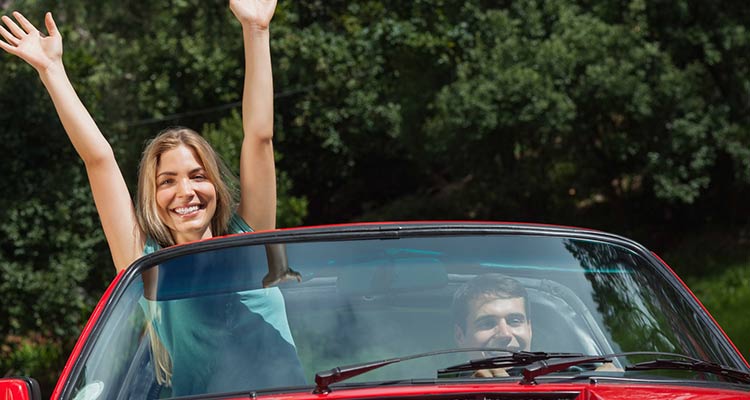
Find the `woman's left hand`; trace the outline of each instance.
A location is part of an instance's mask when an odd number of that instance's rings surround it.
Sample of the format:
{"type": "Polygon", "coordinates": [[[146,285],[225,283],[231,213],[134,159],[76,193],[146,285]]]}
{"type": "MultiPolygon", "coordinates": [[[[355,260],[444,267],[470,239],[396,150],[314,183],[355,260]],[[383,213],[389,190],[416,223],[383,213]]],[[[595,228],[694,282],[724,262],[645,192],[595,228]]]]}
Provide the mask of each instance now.
{"type": "Polygon", "coordinates": [[[263,30],[267,29],[273,16],[276,6],[277,0],[230,0],[230,9],[243,26],[255,27],[263,30]]]}

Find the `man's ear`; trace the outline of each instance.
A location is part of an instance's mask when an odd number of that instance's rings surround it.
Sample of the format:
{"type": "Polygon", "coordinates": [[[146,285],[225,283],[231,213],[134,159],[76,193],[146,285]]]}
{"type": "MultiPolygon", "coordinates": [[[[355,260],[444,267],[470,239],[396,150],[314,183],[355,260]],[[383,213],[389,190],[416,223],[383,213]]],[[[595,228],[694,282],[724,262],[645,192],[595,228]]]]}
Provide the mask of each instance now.
{"type": "Polygon", "coordinates": [[[459,325],[455,324],[454,325],[454,335],[457,345],[462,346],[464,342],[464,334],[463,330],[459,325]]]}

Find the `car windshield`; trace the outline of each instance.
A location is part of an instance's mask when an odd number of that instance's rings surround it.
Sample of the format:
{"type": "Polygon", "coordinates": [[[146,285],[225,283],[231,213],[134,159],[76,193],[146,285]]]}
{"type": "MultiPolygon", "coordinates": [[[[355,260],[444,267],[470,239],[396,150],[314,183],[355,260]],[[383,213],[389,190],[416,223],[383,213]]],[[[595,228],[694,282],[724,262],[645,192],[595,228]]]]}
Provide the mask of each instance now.
{"type": "MultiPolygon", "coordinates": [[[[228,238],[180,248],[128,272],[116,290],[73,372],[74,380],[67,392],[72,399],[126,399],[163,398],[214,393],[302,390],[311,391],[316,372],[347,365],[444,349],[485,347],[552,352],[572,352],[593,355],[635,351],[656,351],[678,353],[740,369],[746,369],[731,347],[692,298],[648,252],[628,241],[593,235],[511,233],[503,232],[418,234],[383,237],[293,238],[284,243],[260,243],[252,236],[228,238]],[[292,279],[274,284],[284,274],[292,279]]],[[[437,378],[437,370],[491,353],[474,352],[442,355],[397,363],[350,379],[345,384],[437,378]]],[[[706,374],[692,374],[690,379],[719,379],[706,374]]],[[[620,368],[629,361],[623,357],[615,361],[620,368]]],[[[653,372],[627,372],[641,376],[653,372]]]]}

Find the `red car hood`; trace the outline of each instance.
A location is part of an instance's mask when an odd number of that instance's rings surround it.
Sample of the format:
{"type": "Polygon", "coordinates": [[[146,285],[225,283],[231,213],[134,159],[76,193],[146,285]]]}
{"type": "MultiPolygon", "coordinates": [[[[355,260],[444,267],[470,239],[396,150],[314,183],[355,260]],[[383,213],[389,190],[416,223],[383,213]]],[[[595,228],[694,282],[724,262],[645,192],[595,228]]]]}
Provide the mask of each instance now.
{"type": "Polygon", "coordinates": [[[543,394],[543,399],[602,400],[617,399],[656,399],[687,400],[710,399],[714,400],[731,399],[750,399],[750,386],[744,391],[739,387],[735,390],[721,388],[658,384],[660,385],[623,382],[624,383],[590,384],[547,384],[523,386],[516,383],[510,384],[488,384],[418,385],[403,387],[352,389],[333,389],[331,393],[323,394],[300,393],[259,395],[257,400],[338,400],[404,397],[425,399],[430,397],[443,398],[448,395],[451,400],[461,400],[465,395],[465,399],[476,400],[478,395],[485,399],[506,399],[505,395],[511,395],[513,400],[540,399],[538,395],[543,394]]]}

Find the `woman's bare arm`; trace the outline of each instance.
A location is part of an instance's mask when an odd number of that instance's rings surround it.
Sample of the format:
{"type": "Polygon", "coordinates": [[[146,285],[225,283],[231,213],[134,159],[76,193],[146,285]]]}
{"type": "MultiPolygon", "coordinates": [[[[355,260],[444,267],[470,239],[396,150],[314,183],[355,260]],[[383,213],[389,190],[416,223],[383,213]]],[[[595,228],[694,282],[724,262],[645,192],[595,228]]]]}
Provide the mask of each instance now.
{"type": "Polygon", "coordinates": [[[63,126],[77,152],[84,162],[95,202],[117,271],[122,270],[139,257],[142,251],[143,239],[138,228],[131,198],[123,177],[116,162],[112,148],[102,134],[76,93],[65,71],[62,59],[63,48],[62,39],[50,12],[45,15],[45,24],[49,34],[45,37],[20,13],[14,12],[17,23],[7,16],[1,17],[5,27],[0,24],[0,34],[4,40],[0,40],[0,48],[9,53],[19,57],[36,69],[53,102],[63,126]]]}
{"type": "Polygon", "coordinates": [[[242,115],[244,136],[241,153],[240,172],[241,199],[238,213],[256,230],[274,229],[276,224],[276,179],[272,139],[273,135],[273,88],[270,46],[269,24],[276,8],[276,0],[230,0],[230,8],[242,25],[245,57],[245,76],[242,105],[242,115]]]}

